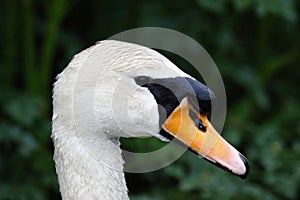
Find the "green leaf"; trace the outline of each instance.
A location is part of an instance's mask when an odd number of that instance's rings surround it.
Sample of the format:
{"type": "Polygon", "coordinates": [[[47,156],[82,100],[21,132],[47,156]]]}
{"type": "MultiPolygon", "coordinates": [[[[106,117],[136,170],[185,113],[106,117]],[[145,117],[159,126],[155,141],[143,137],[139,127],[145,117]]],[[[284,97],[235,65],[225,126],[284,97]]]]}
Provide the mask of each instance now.
{"type": "Polygon", "coordinates": [[[200,7],[201,7],[209,11],[216,13],[220,13],[224,10],[225,6],[228,1],[226,0],[218,0],[214,1],[206,0],[196,0],[196,1],[200,7]]]}
{"type": "Polygon", "coordinates": [[[232,0],[232,1],[234,5],[235,9],[241,12],[245,11],[251,8],[252,8],[256,1],[254,0],[232,0]]]}
{"type": "Polygon", "coordinates": [[[297,20],[298,16],[296,8],[294,5],[294,1],[292,0],[257,0],[256,13],[261,16],[265,16],[269,14],[273,14],[273,15],[281,17],[289,21],[294,22],[297,20]]]}
{"type": "Polygon", "coordinates": [[[4,104],[3,109],[6,114],[12,119],[18,123],[28,127],[28,126],[32,126],[35,120],[37,120],[42,113],[43,111],[43,101],[39,98],[26,95],[21,95],[19,96],[14,98],[4,104]]]}

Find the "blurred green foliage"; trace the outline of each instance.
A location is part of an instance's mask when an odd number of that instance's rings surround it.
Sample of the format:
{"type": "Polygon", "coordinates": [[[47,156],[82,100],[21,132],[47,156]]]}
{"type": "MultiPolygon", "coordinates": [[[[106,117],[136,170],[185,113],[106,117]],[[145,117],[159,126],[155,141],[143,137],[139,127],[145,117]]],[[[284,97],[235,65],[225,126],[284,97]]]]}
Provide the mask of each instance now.
{"type": "MultiPolygon", "coordinates": [[[[228,112],[223,136],[240,150],[248,157],[251,169],[248,179],[241,180],[201,160],[191,153],[187,153],[174,163],[162,170],[144,174],[126,174],[130,197],[137,200],[158,199],[265,199],[300,199],[300,104],[299,80],[300,44],[299,1],[293,0],[225,0],[211,1],[207,0],[177,1],[125,1],[41,0],[7,0],[0,3],[1,46],[0,61],[0,176],[0,199],[60,199],[54,165],[52,159],[53,149],[50,137],[51,127],[51,90],[54,78],[67,64],[74,54],[100,40],[127,29],[144,26],[156,26],[174,29],[195,38],[210,54],[219,68],[225,83],[228,100],[228,112]]],[[[147,142],[136,139],[123,141],[123,147],[143,152],[145,147],[151,149],[159,148],[161,143],[154,139],[147,142]]],[[[187,72],[193,72],[186,64],[175,57],[171,60],[187,72]]]]}

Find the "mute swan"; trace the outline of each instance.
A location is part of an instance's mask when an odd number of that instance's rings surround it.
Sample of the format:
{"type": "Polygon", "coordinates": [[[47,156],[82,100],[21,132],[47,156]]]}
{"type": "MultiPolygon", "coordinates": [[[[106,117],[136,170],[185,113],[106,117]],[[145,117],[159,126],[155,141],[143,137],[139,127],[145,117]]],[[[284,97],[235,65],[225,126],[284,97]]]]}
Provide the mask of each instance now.
{"type": "Polygon", "coordinates": [[[142,137],[153,136],[163,140],[171,139],[175,137],[177,141],[187,146],[193,152],[204,157],[208,161],[229,171],[241,177],[246,177],[248,170],[248,165],[246,158],[220,136],[211,125],[207,119],[207,114],[210,110],[212,93],[207,87],[182,71],[162,55],[149,48],[134,44],[111,40],[104,40],[76,55],[65,70],[59,75],[54,85],[53,96],[52,138],[55,148],[54,157],[61,193],[63,200],[116,199],[128,199],[126,184],[123,171],[123,161],[118,137],[142,137]],[[202,145],[206,137],[212,137],[217,138],[214,146],[206,152],[202,145]],[[127,104],[128,110],[124,110],[123,104],[127,104]],[[95,84],[94,76],[98,76],[95,84]],[[122,88],[117,91],[118,86],[122,88]],[[114,120],[117,115],[118,120],[114,120]]]}

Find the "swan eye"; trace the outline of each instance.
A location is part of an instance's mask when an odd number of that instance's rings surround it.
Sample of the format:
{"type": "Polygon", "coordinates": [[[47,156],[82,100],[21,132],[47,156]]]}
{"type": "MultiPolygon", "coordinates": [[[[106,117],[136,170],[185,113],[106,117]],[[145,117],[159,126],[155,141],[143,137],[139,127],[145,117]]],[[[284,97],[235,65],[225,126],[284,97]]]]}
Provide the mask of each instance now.
{"type": "Polygon", "coordinates": [[[203,132],[205,133],[207,130],[203,123],[202,122],[194,112],[190,109],[189,110],[189,115],[192,120],[197,128],[203,132]]]}

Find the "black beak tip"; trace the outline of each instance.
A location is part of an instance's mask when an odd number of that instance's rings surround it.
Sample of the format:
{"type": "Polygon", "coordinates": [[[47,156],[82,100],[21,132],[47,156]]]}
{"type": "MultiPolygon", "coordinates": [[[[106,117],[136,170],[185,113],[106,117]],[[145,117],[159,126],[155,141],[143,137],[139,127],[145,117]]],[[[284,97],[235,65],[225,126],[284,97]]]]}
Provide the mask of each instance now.
{"type": "Polygon", "coordinates": [[[240,175],[238,175],[240,178],[245,179],[247,176],[249,172],[249,164],[246,158],[244,158],[246,157],[241,154],[239,154],[239,155],[243,162],[246,168],[246,170],[244,174],[240,175]]]}

